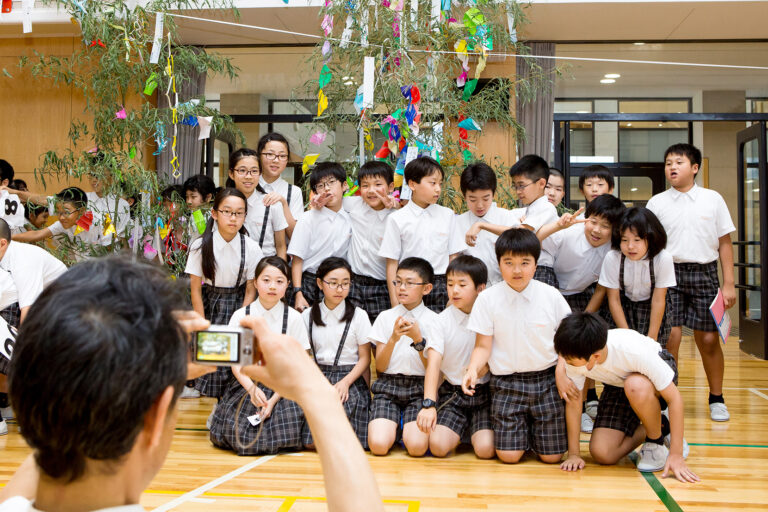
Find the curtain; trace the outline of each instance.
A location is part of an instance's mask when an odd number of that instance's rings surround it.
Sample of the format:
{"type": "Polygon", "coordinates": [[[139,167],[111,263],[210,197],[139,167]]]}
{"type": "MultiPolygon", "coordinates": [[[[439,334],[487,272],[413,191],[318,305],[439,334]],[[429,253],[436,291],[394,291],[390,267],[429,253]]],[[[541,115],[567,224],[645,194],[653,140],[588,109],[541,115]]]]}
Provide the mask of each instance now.
{"type": "MultiPolygon", "coordinates": [[[[523,79],[529,80],[535,94],[535,98],[523,98],[518,94],[516,105],[516,117],[518,121],[525,129],[525,138],[518,141],[518,155],[537,154],[549,162],[552,140],[554,100],[554,73],[555,63],[554,59],[517,58],[516,69],[518,80],[523,79]]],[[[555,56],[555,43],[540,42],[529,43],[530,55],[555,56]]]]}

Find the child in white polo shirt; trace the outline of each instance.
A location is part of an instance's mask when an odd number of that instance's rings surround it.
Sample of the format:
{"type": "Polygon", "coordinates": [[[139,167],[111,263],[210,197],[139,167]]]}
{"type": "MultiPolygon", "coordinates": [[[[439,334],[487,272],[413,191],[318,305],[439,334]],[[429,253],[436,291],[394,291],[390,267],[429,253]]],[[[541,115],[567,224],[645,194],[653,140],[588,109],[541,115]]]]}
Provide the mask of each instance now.
{"type": "Polygon", "coordinates": [[[677,285],[670,289],[670,320],[672,327],[667,349],[677,358],[683,325],[693,329],[695,341],[700,353],[710,388],[709,403],[711,420],[727,421],[730,417],[722,395],[724,359],[716,326],[708,308],[718,293],[719,282],[717,270],[718,256],[721,262],[723,277],[722,290],[726,308],[732,307],[736,301],[732,244],[730,235],[735,229],[727,207],[721,195],[715,191],[697,186],[694,180],[701,164],[701,151],[689,144],[675,144],[665,151],[665,176],[673,187],[652,197],[647,206],[658,218],[666,230],[668,238],[667,249],[673,256],[677,285]]]}
{"type": "MultiPolygon", "coordinates": [[[[533,449],[542,461],[549,463],[559,463],[567,447],[564,405],[557,385],[556,376],[557,355],[554,350],[553,337],[558,324],[571,310],[557,289],[533,279],[541,245],[534,233],[525,229],[510,229],[501,234],[496,244],[496,252],[504,280],[482,292],[474,303],[467,328],[477,334],[475,345],[467,371],[462,382],[462,390],[470,396],[476,393],[480,376],[487,363],[490,368],[492,402],[491,406],[496,454],[505,463],[518,463],[528,449],[533,449]]],[[[557,379],[565,383],[564,367],[557,379]]]]}

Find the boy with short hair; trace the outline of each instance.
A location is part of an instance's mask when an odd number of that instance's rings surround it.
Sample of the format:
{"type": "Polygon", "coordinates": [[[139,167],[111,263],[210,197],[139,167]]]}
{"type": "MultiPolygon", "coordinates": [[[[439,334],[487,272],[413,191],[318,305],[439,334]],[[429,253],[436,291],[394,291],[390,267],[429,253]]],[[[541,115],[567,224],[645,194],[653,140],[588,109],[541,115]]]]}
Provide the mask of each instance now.
{"type": "Polygon", "coordinates": [[[447,302],[446,279],[445,272],[450,260],[465,247],[455,235],[455,215],[451,209],[436,204],[440,196],[444,172],[439,163],[430,157],[418,157],[405,166],[404,175],[405,179],[412,191],[411,199],[407,205],[389,216],[387,220],[379,255],[387,260],[386,273],[391,305],[396,306],[398,291],[392,284],[399,261],[412,256],[423,256],[434,269],[434,289],[425,299],[426,306],[438,313],[444,309],[447,302]]]}
{"type": "Polygon", "coordinates": [[[496,454],[504,463],[518,463],[527,449],[533,449],[543,462],[558,463],[567,449],[564,405],[557,384],[565,384],[564,368],[556,376],[557,356],[554,350],[553,337],[559,322],[571,312],[567,302],[555,288],[532,279],[540,252],[540,243],[533,232],[525,229],[511,229],[504,232],[496,242],[496,252],[504,280],[482,292],[473,306],[467,328],[477,334],[475,346],[461,387],[465,394],[474,395],[483,368],[488,364],[491,372],[491,406],[496,454]]]}
{"type": "MultiPolygon", "coordinates": [[[[577,389],[583,389],[586,377],[605,383],[600,402],[594,431],[590,440],[590,453],[599,464],[615,464],[643,442],[637,467],[640,472],[652,472],[664,469],[663,478],[672,472],[677,479],[684,482],[694,482],[700,479],[684,464],[687,448],[683,435],[684,408],[681,395],[675,384],[677,380],[677,368],[673,357],[654,340],[631,329],[609,329],[606,321],[592,313],[576,312],[565,318],[557,329],[554,340],[555,348],[563,363],[567,376],[577,389]],[[669,405],[669,417],[663,416],[659,403],[659,396],[669,405]]],[[[582,403],[568,392],[566,410],[568,429],[568,458],[560,467],[565,470],[572,471],[585,467],[579,453],[579,415],[582,403]]]]}
{"type": "Polygon", "coordinates": [[[602,165],[596,164],[587,167],[583,169],[579,177],[579,188],[586,200],[587,205],[596,198],[605,194],[612,194],[614,189],[614,176],[610,169],[602,165]]]}
{"type": "Polygon", "coordinates": [[[310,187],[316,194],[321,195],[325,206],[310,210],[300,217],[293,232],[287,253],[292,256],[291,269],[295,308],[300,312],[320,299],[320,292],[317,286],[315,272],[322,261],[331,256],[346,258],[351,236],[351,231],[349,214],[342,208],[343,195],[347,188],[345,170],[339,162],[324,162],[316,165],[310,176],[310,187]]]}
{"type": "Polygon", "coordinates": [[[448,290],[451,304],[438,316],[440,333],[428,342],[425,352],[427,364],[424,388],[424,400],[431,400],[430,407],[421,408],[417,420],[419,429],[429,436],[429,447],[433,456],[444,457],[452,453],[463,439],[469,439],[478,458],[489,459],[495,455],[490,408],[490,377],[486,372],[479,380],[473,396],[466,395],[460,387],[465,369],[469,363],[475,343],[476,334],[466,327],[474,304],[480,292],[485,290],[488,272],[484,262],[474,256],[460,255],[449,264],[447,272],[448,290]],[[441,373],[446,379],[439,386],[441,373]]]}
{"type": "Polygon", "coordinates": [[[94,191],[86,193],[88,201],[88,209],[93,212],[94,217],[93,222],[94,229],[98,230],[102,235],[99,241],[100,245],[110,246],[115,238],[127,238],[126,230],[130,220],[130,206],[123,198],[113,195],[107,195],[107,181],[93,174],[89,174],[89,183],[94,191]],[[113,237],[113,233],[104,233],[111,223],[117,236],[113,237]]]}
{"type": "Polygon", "coordinates": [[[214,198],[216,187],[214,181],[209,177],[203,174],[197,174],[187,179],[183,185],[183,189],[187,206],[192,211],[196,210],[210,203],[214,198]]]}
{"type": "Polygon", "coordinates": [[[653,196],[646,206],[655,214],[666,230],[668,238],[667,250],[672,254],[677,285],[669,289],[670,301],[669,317],[672,329],[666,346],[677,360],[683,325],[693,329],[695,341],[701,356],[710,389],[709,400],[710,416],[713,421],[728,421],[730,416],[722,395],[724,360],[716,325],[708,309],[718,292],[717,259],[721,261],[723,277],[722,291],[726,308],[732,307],[736,300],[731,234],[735,228],[726,204],[718,192],[695,185],[695,178],[701,166],[701,153],[695,146],[688,144],[675,144],[665,151],[665,174],[672,187],[664,192],[653,196]]]}
{"type": "Polygon", "coordinates": [[[394,285],[397,292],[398,305],[381,313],[374,323],[368,338],[376,347],[376,367],[379,378],[372,383],[371,390],[373,395],[368,433],[368,442],[372,455],[386,455],[396,440],[398,427],[402,419],[402,439],[410,456],[423,456],[429,446],[429,435],[420,431],[416,422],[419,411],[423,408],[435,407],[434,400],[424,400],[424,361],[422,353],[429,342],[437,338],[439,317],[435,312],[426,307],[423,300],[433,289],[434,275],[431,265],[423,258],[411,257],[403,259],[398,265],[394,285]]]}
{"type": "Polygon", "coordinates": [[[558,217],[555,206],[551,204],[546,196],[545,191],[549,176],[549,167],[546,161],[538,155],[525,155],[510,168],[509,173],[520,204],[524,209],[521,225],[536,233],[545,224],[556,221],[558,217]]]}

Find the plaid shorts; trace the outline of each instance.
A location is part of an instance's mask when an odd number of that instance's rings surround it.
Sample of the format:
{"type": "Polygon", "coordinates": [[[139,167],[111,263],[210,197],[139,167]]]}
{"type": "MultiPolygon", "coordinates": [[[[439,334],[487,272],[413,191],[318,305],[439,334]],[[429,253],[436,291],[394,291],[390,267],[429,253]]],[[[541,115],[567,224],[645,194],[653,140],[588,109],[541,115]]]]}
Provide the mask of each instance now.
{"type": "Polygon", "coordinates": [[[437,313],[441,313],[446,307],[448,302],[447,283],[447,278],[445,274],[435,275],[434,278],[433,288],[431,292],[424,297],[424,303],[428,308],[437,313]]]}
{"type": "Polygon", "coordinates": [[[533,279],[544,283],[554,287],[559,290],[559,283],[556,275],[552,267],[544,266],[537,266],[533,279]]]}
{"type": "MultiPolygon", "coordinates": [[[[593,283],[581,292],[570,295],[564,295],[564,297],[571,308],[572,312],[584,312],[596,290],[597,283],[593,283]]],[[[608,306],[608,301],[604,299],[597,312],[609,325],[610,329],[616,327],[608,306]]]]}
{"type": "Polygon", "coordinates": [[[706,264],[688,263],[674,263],[677,285],[668,289],[671,304],[669,313],[671,326],[675,327],[683,325],[692,329],[707,332],[717,332],[717,327],[708,309],[718,292],[719,284],[717,268],[717,260],[706,264]]]}
{"type": "Polygon", "coordinates": [[[491,377],[491,389],[492,397],[491,410],[496,450],[505,451],[524,451],[532,448],[539,455],[563,454],[567,449],[567,438],[564,403],[557,390],[555,379],[555,366],[541,371],[517,373],[491,377]]]}
{"type": "MultiPolygon", "coordinates": [[[[594,428],[607,428],[624,432],[628,436],[632,436],[641,422],[631,406],[622,387],[617,387],[609,385],[604,385],[603,391],[600,397],[597,414],[594,423],[594,428]]],[[[665,350],[659,351],[659,357],[674,370],[674,377],[673,382],[676,384],[678,380],[678,375],[677,366],[673,356],[665,350]]]]}
{"type": "MultiPolygon", "coordinates": [[[[349,388],[349,396],[347,401],[343,403],[343,407],[353,429],[364,449],[368,449],[367,438],[371,398],[369,389],[364,379],[360,376],[349,388]]],[[[329,381],[334,385],[348,375],[355,365],[343,365],[335,367],[326,365],[319,365],[320,369],[329,381]]],[[[304,445],[308,445],[313,444],[312,436],[308,425],[305,421],[302,432],[302,441],[304,445]]]]}
{"type": "Polygon", "coordinates": [[[349,296],[355,306],[364,310],[368,315],[372,324],[381,312],[391,308],[389,293],[386,281],[377,280],[370,277],[356,274],[352,274],[351,286],[349,296]]]}
{"type": "Polygon", "coordinates": [[[0,356],[0,374],[7,375],[9,371],[10,367],[10,360],[9,360],[2,356],[0,356]]]}
{"type": "MultiPolygon", "coordinates": [[[[629,328],[634,330],[644,335],[647,335],[651,319],[651,299],[643,301],[630,301],[622,292],[621,297],[621,302],[623,311],[629,328]]],[[[666,298],[665,312],[662,321],[657,340],[660,344],[662,348],[666,348],[671,328],[668,314],[670,299],[668,291],[666,298]]]]}
{"type": "MultiPolygon", "coordinates": [[[[281,450],[297,450],[302,448],[302,431],[304,423],[304,415],[298,404],[283,397],[276,404],[269,417],[257,426],[252,426],[247,417],[257,413],[258,409],[254,406],[242,385],[232,376],[228,384],[226,392],[217,406],[211,423],[210,440],[217,447],[231,450],[240,455],[276,454],[281,450]],[[237,421],[237,429],[235,422],[238,408],[242,399],[242,405],[237,421]]],[[[268,399],[275,393],[261,384],[257,384],[268,399]]]]}
{"type": "Polygon", "coordinates": [[[0,311],[0,315],[9,325],[18,329],[20,322],[20,308],[18,302],[13,304],[0,311]]]}
{"type": "Polygon", "coordinates": [[[491,421],[490,410],[491,399],[490,392],[490,386],[486,384],[477,385],[475,389],[475,396],[465,395],[460,386],[453,385],[446,381],[438,389],[438,402],[437,423],[449,428],[463,439],[470,437],[480,430],[491,430],[493,426],[491,421]]]}
{"type": "MultiPolygon", "coordinates": [[[[302,293],[307,303],[311,306],[316,302],[322,299],[322,293],[317,285],[316,278],[317,280],[316,274],[305,271],[302,274],[302,293]]],[[[295,305],[295,298],[294,303],[295,305]]]]}
{"type": "Polygon", "coordinates": [[[382,418],[388,419],[399,424],[402,416],[403,425],[416,420],[424,397],[424,377],[398,374],[382,374],[378,374],[378,379],[372,383],[371,390],[373,394],[370,415],[371,420],[382,418]]]}

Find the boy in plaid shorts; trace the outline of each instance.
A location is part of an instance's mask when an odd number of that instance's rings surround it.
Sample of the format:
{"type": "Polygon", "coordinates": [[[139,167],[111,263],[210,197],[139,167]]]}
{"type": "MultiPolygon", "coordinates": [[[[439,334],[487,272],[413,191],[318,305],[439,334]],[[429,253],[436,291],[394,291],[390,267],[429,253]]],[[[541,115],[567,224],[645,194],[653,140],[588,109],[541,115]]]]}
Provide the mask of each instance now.
{"type": "Polygon", "coordinates": [[[677,285],[669,289],[670,299],[670,322],[672,327],[666,348],[677,358],[683,325],[693,329],[695,342],[700,352],[710,389],[709,400],[710,416],[713,421],[728,421],[730,417],[722,395],[724,360],[716,325],[708,308],[718,293],[717,258],[721,260],[723,279],[722,290],[726,308],[732,307],[736,301],[732,244],[730,235],[735,229],[727,207],[721,195],[715,191],[697,186],[694,180],[701,164],[701,151],[689,144],[675,144],[665,151],[665,175],[673,188],[652,197],[647,206],[658,218],[666,231],[668,239],[667,250],[672,254],[677,285]]]}
{"type": "Polygon", "coordinates": [[[480,375],[487,363],[491,373],[491,410],[496,454],[504,463],[518,463],[528,449],[533,449],[544,463],[559,463],[567,447],[564,403],[558,390],[557,381],[565,385],[566,379],[564,368],[556,376],[557,356],[554,350],[553,337],[559,322],[571,312],[567,302],[555,288],[533,279],[540,250],[540,244],[534,233],[526,229],[510,229],[502,234],[496,242],[496,253],[504,281],[484,290],[475,301],[467,327],[476,334],[476,342],[467,371],[462,381],[462,390],[469,396],[476,395],[480,375]]]}
{"type": "Polygon", "coordinates": [[[554,337],[555,348],[561,359],[558,367],[564,367],[569,380],[565,391],[569,457],[560,466],[567,471],[574,471],[584,468],[584,460],[580,458],[579,439],[580,390],[588,377],[605,383],[589,448],[593,459],[600,464],[615,464],[643,442],[636,468],[643,473],[664,470],[663,478],[671,472],[681,482],[694,482],[700,480],[684,463],[688,448],[683,436],[683,403],[681,395],[675,384],[677,380],[677,368],[673,357],[654,340],[631,329],[608,329],[607,323],[597,314],[578,312],[570,315],[561,322],[554,337]],[[662,397],[669,405],[668,416],[663,415],[659,403],[662,397]]]}
{"type": "Polygon", "coordinates": [[[397,293],[398,305],[381,313],[373,325],[369,335],[370,342],[376,345],[376,367],[379,378],[372,383],[371,390],[373,395],[368,433],[368,445],[373,455],[386,455],[397,439],[398,429],[402,421],[402,439],[410,456],[424,456],[429,446],[429,435],[420,431],[416,422],[418,412],[424,407],[435,406],[423,400],[425,367],[422,353],[429,339],[434,339],[438,331],[438,315],[426,307],[422,299],[433,290],[434,273],[430,264],[425,259],[410,257],[399,263],[394,283],[397,293]]]}
{"type": "Polygon", "coordinates": [[[431,454],[440,458],[449,455],[463,439],[470,439],[476,455],[483,459],[490,459],[495,455],[493,434],[490,412],[490,375],[486,374],[479,378],[474,396],[465,395],[461,388],[464,370],[469,363],[475,342],[475,333],[467,329],[467,322],[478,294],[485,289],[488,271],[484,262],[475,256],[461,255],[450,263],[446,272],[450,305],[439,316],[440,333],[435,339],[430,339],[426,349],[427,365],[423,397],[431,402],[420,411],[417,420],[420,430],[430,436],[429,443],[431,454]],[[446,379],[438,389],[441,370],[446,379]]]}

